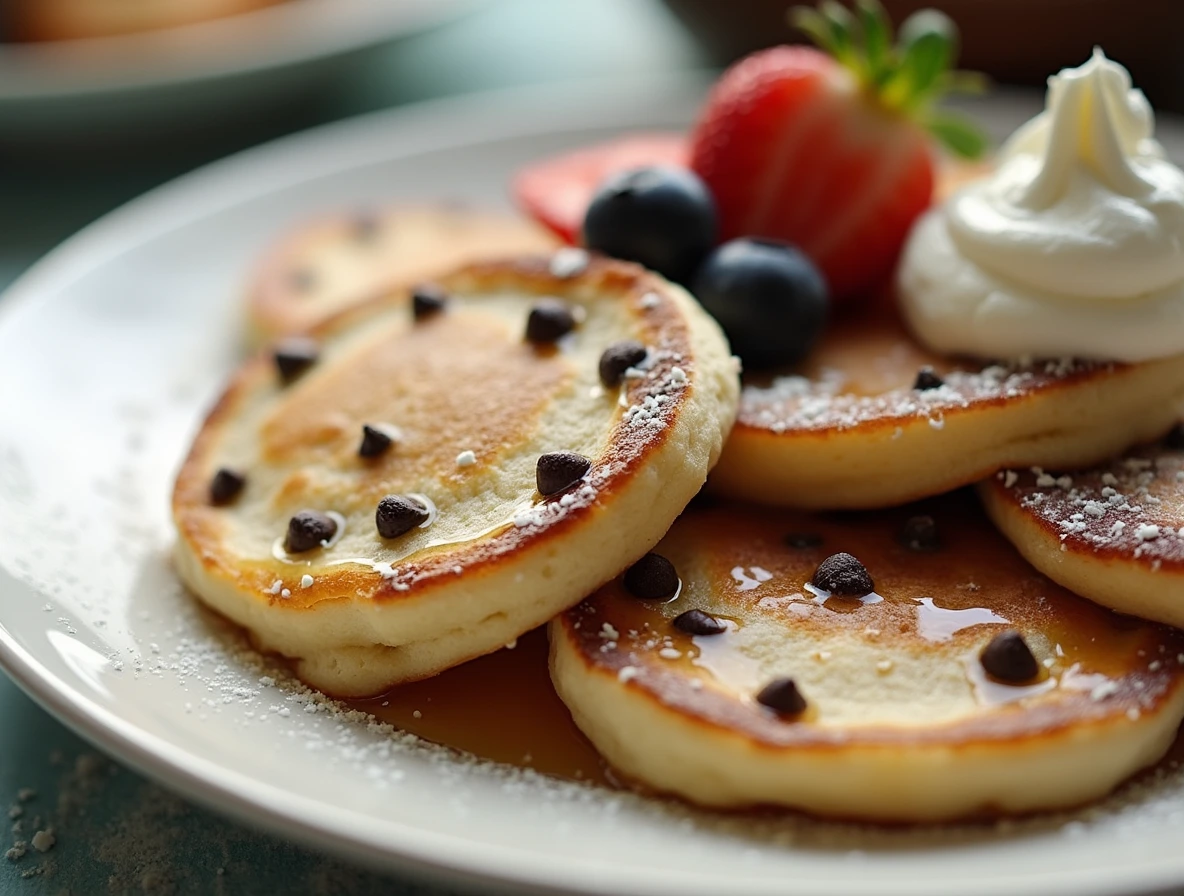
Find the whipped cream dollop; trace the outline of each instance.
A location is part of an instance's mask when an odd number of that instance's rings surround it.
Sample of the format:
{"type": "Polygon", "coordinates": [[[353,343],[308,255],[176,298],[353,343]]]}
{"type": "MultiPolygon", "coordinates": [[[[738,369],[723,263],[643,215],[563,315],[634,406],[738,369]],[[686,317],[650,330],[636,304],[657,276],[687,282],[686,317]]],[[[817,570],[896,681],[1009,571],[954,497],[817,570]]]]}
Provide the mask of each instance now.
{"type": "Polygon", "coordinates": [[[995,174],[965,187],[918,222],[906,246],[898,277],[903,314],[918,337],[936,351],[999,358],[1075,356],[1081,358],[1135,362],[1184,353],[1184,172],[1166,159],[1162,148],[1153,138],[1154,114],[1142,92],[1132,88],[1127,70],[1096,50],[1088,63],[1050,77],[1045,111],[1018,129],[1001,150],[995,174]]]}

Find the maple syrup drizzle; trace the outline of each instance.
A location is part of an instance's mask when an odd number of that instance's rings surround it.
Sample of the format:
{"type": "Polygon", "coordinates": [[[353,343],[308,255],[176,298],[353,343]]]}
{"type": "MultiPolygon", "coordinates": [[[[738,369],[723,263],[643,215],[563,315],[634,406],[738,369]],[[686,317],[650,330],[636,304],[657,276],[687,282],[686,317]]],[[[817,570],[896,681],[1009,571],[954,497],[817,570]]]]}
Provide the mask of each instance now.
{"type": "Polygon", "coordinates": [[[513,649],[503,649],[454,668],[429,679],[400,686],[379,697],[347,701],[348,705],[422,738],[493,761],[531,769],[551,776],[614,786],[603,760],[575,725],[567,709],[552,688],[548,670],[548,647],[545,629],[537,629],[519,638],[513,649]]]}
{"type": "Polygon", "coordinates": [[[921,597],[915,599],[917,603],[917,614],[916,631],[923,639],[934,642],[942,642],[950,640],[953,636],[964,629],[977,625],[1008,625],[1012,621],[988,608],[975,606],[953,609],[948,609],[937,605],[933,597],[921,597]]]}

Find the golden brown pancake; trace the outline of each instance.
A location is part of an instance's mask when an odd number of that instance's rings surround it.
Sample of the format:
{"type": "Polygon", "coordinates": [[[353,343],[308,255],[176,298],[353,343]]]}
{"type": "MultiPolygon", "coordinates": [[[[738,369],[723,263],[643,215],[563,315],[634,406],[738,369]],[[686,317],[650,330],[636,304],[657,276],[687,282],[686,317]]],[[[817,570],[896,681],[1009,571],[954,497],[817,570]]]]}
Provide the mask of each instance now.
{"type": "Polygon", "coordinates": [[[942,493],[978,481],[1005,467],[1069,468],[1094,464],[1135,444],[1159,437],[1173,425],[1184,402],[1184,356],[1134,365],[1065,360],[1004,365],[938,356],[916,344],[889,309],[877,309],[833,321],[815,351],[796,369],[774,377],[746,376],[737,423],[711,481],[715,491],[731,497],[809,509],[853,509],[891,506],[942,493]],[[943,382],[938,388],[914,389],[921,368],[931,368],[943,382]]]}
{"type": "MultiPolygon", "coordinates": [[[[286,382],[268,353],[241,368],[202,428],[176,482],[173,504],[179,573],[202,600],[250,630],[261,646],[293,658],[302,679],[342,697],[377,693],[398,682],[419,679],[500,647],[582,598],[652,546],[702,485],[734,417],[739,378],[719,328],[684,291],[632,264],[599,260],[569,248],[552,256],[473,265],[439,280],[447,296],[444,308],[415,319],[406,296],[397,295],[336,317],[314,331],[317,359],[286,382]],[[533,309],[564,302],[579,324],[560,339],[536,344],[524,338],[533,309]],[[625,338],[642,342],[646,354],[617,386],[605,387],[597,370],[605,348],[625,338]],[[557,452],[576,452],[588,462],[546,497],[536,489],[539,458],[557,452]],[[382,532],[378,506],[390,495],[403,496],[407,527],[392,536],[382,532]],[[384,451],[362,457],[364,424],[388,436],[384,451]],[[223,468],[244,477],[241,491],[227,486],[223,468]]],[[[281,352],[292,375],[293,345],[281,352]]]]}
{"type": "Polygon", "coordinates": [[[979,485],[979,492],[990,516],[1002,532],[1034,566],[1065,587],[1106,607],[1184,628],[1184,449],[1158,444],[1131,451],[1125,456],[1083,472],[1060,474],[1038,469],[1003,472],[979,485]]]}
{"type": "Polygon", "coordinates": [[[784,805],[828,816],[895,821],[923,821],[1068,807],[1102,796],[1128,776],[1164,755],[1184,714],[1184,634],[1108,612],[1066,591],[1033,570],[987,522],[971,497],[962,493],[908,508],[851,515],[810,515],[732,504],[689,509],[654,551],[672,561],[682,583],[675,600],[640,600],[618,579],[560,617],[550,626],[552,679],[580,728],[617,769],[651,787],[711,806],[784,805]],[[840,551],[856,556],[873,579],[870,595],[838,597],[809,584],[823,560],[840,551]],[[1008,632],[1020,633],[1033,669],[1002,682],[998,662],[983,659],[988,644],[1015,644],[1008,632]],[[673,622],[691,609],[703,611],[727,629],[719,634],[689,634],[673,622]],[[802,703],[786,702],[784,684],[763,698],[780,706],[781,713],[758,701],[767,684],[790,678],[802,703]],[[909,519],[928,514],[936,526],[937,546],[925,526],[909,519]]]}
{"type": "Polygon", "coordinates": [[[467,263],[549,251],[557,246],[557,240],[544,229],[515,215],[462,205],[443,204],[391,205],[376,212],[328,217],[302,225],[269,250],[255,274],[246,299],[252,336],[259,343],[306,329],[334,313],[393,290],[428,280],[467,263]]]}
{"type": "MultiPolygon", "coordinates": [[[[1174,422],[1184,398],[1184,357],[1131,366],[1057,360],[1020,364],[1000,364],[938,355],[920,346],[898,319],[891,296],[880,303],[833,320],[817,349],[797,368],[769,376],[746,375],[738,421],[711,483],[723,495],[771,504],[810,509],[854,509],[893,506],[946,492],[979,480],[1006,466],[1068,466],[1093,464],[1142,441],[1160,437],[1174,422]],[[942,389],[914,389],[921,368],[930,368],[946,382],[942,389]]],[[[942,201],[962,186],[989,173],[990,164],[947,161],[940,167],[935,199],[942,201]]]]}

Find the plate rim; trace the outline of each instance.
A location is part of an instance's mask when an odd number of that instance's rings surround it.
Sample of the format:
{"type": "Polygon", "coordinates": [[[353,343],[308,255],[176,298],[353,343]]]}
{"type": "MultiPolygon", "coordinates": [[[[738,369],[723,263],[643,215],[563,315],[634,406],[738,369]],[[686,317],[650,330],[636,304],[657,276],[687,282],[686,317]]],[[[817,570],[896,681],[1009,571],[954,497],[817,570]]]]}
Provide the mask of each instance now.
{"type": "MultiPolygon", "coordinates": [[[[618,98],[644,92],[651,101],[698,96],[710,73],[696,72],[649,78],[643,85],[634,77],[586,80],[509,88],[429,101],[363,115],[292,134],[223,158],[161,185],[98,218],[37,261],[0,294],[0,332],[22,309],[140,242],[251,199],[355,167],[493,140],[577,131],[575,127],[557,127],[537,110],[548,103],[604,111],[618,98]],[[473,121],[491,122],[478,141],[473,121]],[[222,190],[206,190],[207,183],[220,185],[222,190]],[[237,180],[245,189],[226,189],[237,180]]],[[[327,850],[384,871],[394,871],[447,886],[477,887],[521,893],[624,894],[659,896],[676,888],[691,895],[715,892],[694,887],[695,871],[684,877],[660,879],[656,870],[613,875],[605,863],[586,860],[551,862],[533,852],[420,830],[403,822],[386,821],[403,832],[398,845],[369,836],[346,823],[355,813],[287,792],[177,746],[119,717],[58,677],[26,649],[0,619],[0,666],[27,695],[78,735],[153,780],[210,809],[318,849],[327,850]]],[[[1128,870],[1061,870],[1046,876],[1026,873],[992,877],[989,889],[972,880],[960,882],[963,896],[998,894],[1021,896],[1071,891],[1077,896],[1110,896],[1157,892],[1184,883],[1184,854],[1144,864],[1132,883],[1128,870]]],[[[849,880],[813,881],[787,889],[786,881],[736,878],[736,885],[752,896],[789,892],[827,896],[851,892],[849,880]]],[[[947,893],[950,881],[883,881],[877,892],[885,895],[947,893]]]]}
{"type": "Polygon", "coordinates": [[[115,93],[139,93],[228,78],[247,77],[278,69],[330,58],[422,31],[479,5],[486,0],[299,0],[187,25],[112,36],[28,43],[0,42],[0,104],[24,104],[75,99],[115,93]],[[278,27],[289,32],[290,41],[261,48],[256,38],[278,27]],[[119,61],[148,55],[156,63],[146,68],[128,67],[119,61]],[[168,55],[168,65],[161,66],[159,56],[170,47],[187,45],[182,56],[168,55]],[[228,59],[224,48],[228,41],[236,50],[228,59]],[[342,3],[350,2],[353,12],[345,16],[342,3]]]}

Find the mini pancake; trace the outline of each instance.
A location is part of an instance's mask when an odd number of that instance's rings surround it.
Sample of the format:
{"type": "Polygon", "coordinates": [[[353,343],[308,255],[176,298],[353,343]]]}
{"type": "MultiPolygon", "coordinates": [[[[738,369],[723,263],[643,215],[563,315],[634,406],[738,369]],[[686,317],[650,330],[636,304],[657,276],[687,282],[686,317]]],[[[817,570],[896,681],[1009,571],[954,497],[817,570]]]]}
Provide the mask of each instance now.
{"type": "Polygon", "coordinates": [[[369,695],[495,650],[581,599],[655,544],[706,479],[734,417],[739,380],[722,333],[684,291],[634,265],[599,259],[569,248],[546,258],[477,264],[440,279],[446,302],[416,319],[405,295],[342,314],[312,332],[316,344],[279,350],[288,381],[266,353],[244,365],[207,419],[177,479],[173,500],[179,574],[203,601],[250,630],[260,646],[292,658],[302,679],[337,696],[369,695]],[[646,350],[616,387],[603,386],[598,368],[605,349],[623,339],[638,340],[646,350]],[[554,342],[529,342],[523,334],[547,329],[557,302],[575,328],[554,342]]]}
{"type": "Polygon", "coordinates": [[[775,804],[833,817],[888,821],[928,821],[1069,807],[1100,797],[1166,753],[1184,713],[1184,634],[1111,613],[1066,591],[1037,573],[994,531],[970,496],[962,493],[919,506],[850,516],[817,516],[730,504],[688,510],[654,551],[671,561],[682,584],[671,600],[639,600],[627,573],[551,623],[551,677],[576,722],[613,766],[641,784],[717,808],[775,804]],[[863,563],[856,575],[840,561],[822,561],[846,551],[863,563]],[[871,576],[851,597],[831,594],[856,581],[871,576]],[[704,612],[720,633],[692,614],[704,612]]]}
{"type": "Polygon", "coordinates": [[[444,204],[394,205],[372,212],[336,215],[311,222],[294,231],[269,250],[255,274],[246,299],[252,338],[260,344],[280,336],[303,331],[334,313],[397,288],[411,286],[472,262],[550,251],[557,245],[556,239],[540,227],[515,215],[461,205],[444,204]]]}
{"type": "Polygon", "coordinates": [[[882,309],[834,321],[815,350],[797,370],[773,377],[746,376],[737,423],[711,481],[716,493],[766,503],[812,509],[854,509],[890,506],[938,494],[981,480],[1006,467],[1072,468],[1090,465],[1166,433],[1184,407],[1184,356],[1133,365],[1065,360],[1006,365],[940,357],[919,346],[890,311],[882,309]],[[940,385],[915,388],[924,369],[934,372],[940,385]]]}
{"type": "MultiPolygon", "coordinates": [[[[770,376],[746,375],[737,423],[712,479],[713,489],[726,496],[803,509],[863,509],[899,505],[969,485],[1009,466],[1073,467],[1094,464],[1139,443],[1158,438],[1176,422],[1184,395],[1184,356],[1136,365],[1105,364],[1057,360],[1020,364],[1001,364],[940,356],[920,346],[895,313],[893,297],[832,321],[816,350],[799,367],[770,376]],[[926,367],[937,374],[943,385],[922,389],[913,388],[926,367]]],[[[948,161],[940,169],[936,192],[938,201],[990,171],[987,164],[948,161]]]]}
{"type": "Polygon", "coordinates": [[[979,492],[989,515],[1001,531],[1037,569],[1075,593],[1112,609],[1184,628],[1184,448],[1158,444],[1134,450],[1124,457],[1083,472],[1060,476],[1040,470],[1006,471],[980,484],[979,492]]]}

